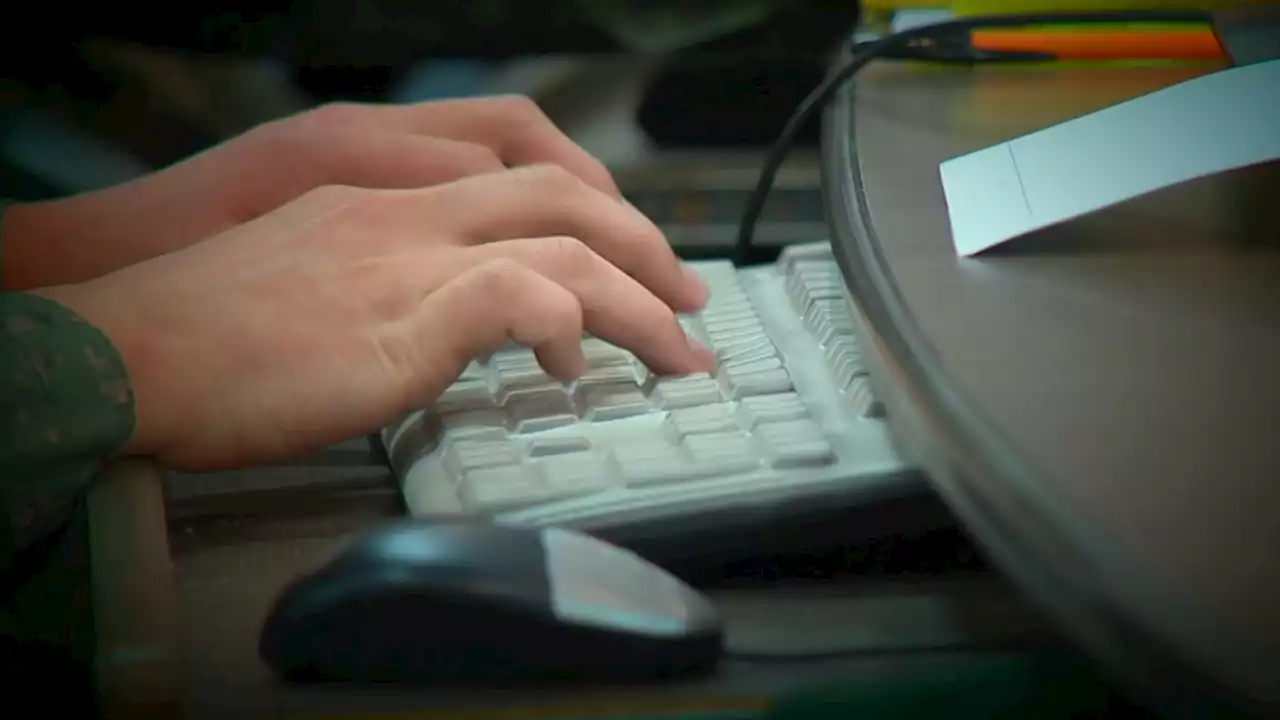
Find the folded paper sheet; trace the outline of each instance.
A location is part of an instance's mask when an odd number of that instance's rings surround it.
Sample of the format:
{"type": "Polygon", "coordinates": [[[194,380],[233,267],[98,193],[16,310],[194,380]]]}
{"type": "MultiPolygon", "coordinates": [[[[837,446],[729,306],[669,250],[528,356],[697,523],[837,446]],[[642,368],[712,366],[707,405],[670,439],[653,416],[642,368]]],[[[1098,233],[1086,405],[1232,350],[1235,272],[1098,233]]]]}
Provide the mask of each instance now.
{"type": "Polygon", "coordinates": [[[940,171],[957,255],[971,256],[1027,234],[1195,178],[1280,159],[1280,59],[1212,73],[940,164],[940,171]]]}

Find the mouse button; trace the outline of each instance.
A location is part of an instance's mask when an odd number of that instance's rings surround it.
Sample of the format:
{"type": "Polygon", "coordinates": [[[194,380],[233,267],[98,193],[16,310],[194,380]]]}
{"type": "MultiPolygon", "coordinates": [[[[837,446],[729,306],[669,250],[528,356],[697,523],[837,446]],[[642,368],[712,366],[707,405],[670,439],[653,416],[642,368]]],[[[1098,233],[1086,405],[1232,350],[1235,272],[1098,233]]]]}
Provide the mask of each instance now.
{"type": "Polygon", "coordinates": [[[551,614],[545,573],[538,567],[536,572],[495,572],[493,567],[461,563],[427,566],[395,562],[379,562],[359,565],[334,566],[316,574],[285,602],[279,604],[293,616],[311,622],[325,623],[338,616],[366,612],[371,608],[392,606],[416,608],[415,613],[427,614],[445,610],[453,604],[470,605],[476,610],[523,607],[551,614]]]}
{"type": "Polygon", "coordinates": [[[514,603],[549,608],[551,600],[549,586],[544,566],[464,556],[445,558],[433,563],[402,562],[391,560],[385,556],[369,561],[354,561],[333,568],[335,578],[347,574],[354,576],[378,578],[382,589],[391,590],[398,588],[407,591],[445,596],[466,596],[510,604],[514,603]]]}
{"type": "Polygon", "coordinates": [[[376,564],[429,565],[455,565],[466,556],[464,545],[455,535],[444,528],[415,525],[406,526],[394,526],[369,533],[359,538],[334,560],[334,565],[355,565],[364,567],[376,564]]]}
{"type": "Polygon", "coordinates": [[[672,637],[721,633],[721,624],[718,613],[709,599],[672,574],[631,552],[584,535],[551,528],[543,534],[552,611],[563,620],[603,628],[615,628],[656,637],[672,637]]]}
{"type": "Polygon", "coordinates": [[[484,567],[495,574],[530,572],[543,572],[543,549],[539,529],[472,523],[443,523],[410,521],[396,524],[365,536],[351,546],[338,560],[339,564],[393,563],[440,568],[484,567]]]}

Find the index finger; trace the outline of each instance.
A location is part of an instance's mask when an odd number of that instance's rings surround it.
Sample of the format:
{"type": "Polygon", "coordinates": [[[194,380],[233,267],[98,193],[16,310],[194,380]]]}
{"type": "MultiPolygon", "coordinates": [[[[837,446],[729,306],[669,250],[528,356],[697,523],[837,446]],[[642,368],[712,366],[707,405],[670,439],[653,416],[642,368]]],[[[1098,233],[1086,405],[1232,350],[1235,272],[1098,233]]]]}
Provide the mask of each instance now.
{"type": "Polygon", "coordinates": [[[613,177],[604,164],[581,147],[556,126],[533,100],[520,96],[438,101],[408,105],[386,106],[394,121],[408,131],[488,146],[507,166],[546,164],[558,165],[604,193],[619,199],[623,197],[613,177]]]}
{"type": "Polygon", "coordinates": [[[701,278],[684,267],[658,227],[634,209],[607,197],[558,166],[543,165],[468,178],[426,190],[440,202],[433,221],[453,231],[457,240],[471,245],[517,238],[560,236],[576,237],[643,285],[678,311],[701,310],[707,299],[707,289],[701,278]]]}

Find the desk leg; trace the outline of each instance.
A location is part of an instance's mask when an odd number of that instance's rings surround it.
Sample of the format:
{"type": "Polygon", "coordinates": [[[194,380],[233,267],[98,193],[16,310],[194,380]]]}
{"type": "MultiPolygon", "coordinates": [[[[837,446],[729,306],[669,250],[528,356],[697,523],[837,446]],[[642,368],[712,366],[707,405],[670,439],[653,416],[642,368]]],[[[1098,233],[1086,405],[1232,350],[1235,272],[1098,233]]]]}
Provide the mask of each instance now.
{"type": "Polygon", "coordinates": [[[95,671],[101,716],[105,718],[174,718],[182,715],[183,660],[178,597],[169,549],[163,493],[164,470],[146,460],[124,460],[114,463],[95,484],[88,495],[88,519],[96,641],[95,671]]]}

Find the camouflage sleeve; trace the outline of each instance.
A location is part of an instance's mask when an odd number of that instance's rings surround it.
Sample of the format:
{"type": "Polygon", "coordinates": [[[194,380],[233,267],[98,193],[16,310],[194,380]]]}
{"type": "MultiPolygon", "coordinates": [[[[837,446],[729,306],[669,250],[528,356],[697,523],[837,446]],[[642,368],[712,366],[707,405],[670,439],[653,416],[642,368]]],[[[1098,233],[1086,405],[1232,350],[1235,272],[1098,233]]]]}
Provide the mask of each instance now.
{"type": "Polygon", "coordinates": [[[104,334],[58,303],[30,294],[0,291],[0,575],[9,569],[18,551],[60,528],[82,492],[102,468],[103,464],[127,442],[134,429],[134,405],[130,382],[118,352],[104,334]]]}

